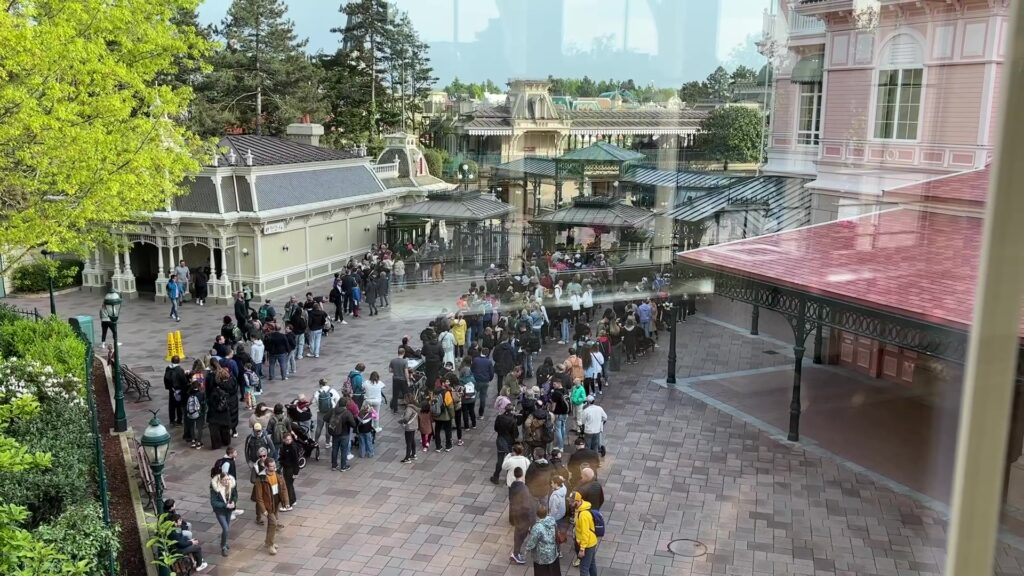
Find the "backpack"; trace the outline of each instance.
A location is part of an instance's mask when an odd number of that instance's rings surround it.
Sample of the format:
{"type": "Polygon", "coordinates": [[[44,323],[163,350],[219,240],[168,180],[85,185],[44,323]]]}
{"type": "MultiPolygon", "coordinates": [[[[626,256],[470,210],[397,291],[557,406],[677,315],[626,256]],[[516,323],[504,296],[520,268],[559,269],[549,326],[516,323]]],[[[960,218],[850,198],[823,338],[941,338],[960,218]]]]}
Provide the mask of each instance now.
{"type": "Polygon", "coordinates": [[[236,342],[242,340],[242,333],[238,326],[234,326],[231,330],[232,337],[236,342]]]}
{"type": "Polygon", "coordinates": [[[444,398],[444,394],[435,394],[431,402],[430,406],[431,416],[436,418],[441,416],[445,410],[444,398]]]}
{"type": "Polygon", "coordinates": [[[269,429],[269,433],[274,442],[275,446],[280,446],[283,442],[283,436],[287,429],[286,421],[287,417],[283,415],[281,421],[278,420],[276,415],[271,418],[268,424],[269,429]]]}
{"type": "Polygon", "coordinates": [[[476,395],[475,386],[475,382],[469,381],[462,386],[464,390],[462,399],[463,403],[471,403],[475,401],[476,395]]]}
{"type": "Polygon", "coordinates": [[[592,508],[589,511],[592,517],[594,526],[594,534],[599,538],[604,537],[605,533],[605,521],[603,517],[599,511],[592,508]]]}
{"type": "Polygon", "coordinates": [[[220,412],[227,412],[229,409],[227,401],[227,394],[224,390],[217,386],[215,386],[211,392],[210,398],[211,404],[215,411],[220,412]]]}
{"type": "Polygon", "coordinates": [[[201,412],[201,404],[199,401],[197,394],[193,394],[188,397],[186,408],[186,415],[191,420],[199,419],[201,412]]]}
{"type": "Polygon", "coordinates": [[[363,395],[364,391],[363,384],[361,379],[357,389],[354,384],[353,374],[359,375],[358,372],[353,371],[348,374],[345,384],[346,388],[351,391],[352,395],[363,395]]]}
{"type": "Polygon", "coordinates": [[[618,322],[613,320],[608,324],[610,324],[609,328],[609,332],[611,336],[619,336],[621,331],[620,324],[619,326],[618,322]]]}
{"type": "Polygon", "coordinates": [[[558,410],[564,410],[567,414],[569,410],[569,406],[564,393],[560,394],[554,395],[554,404],[558,410]]]}
{"type": "Polygon", "coordinates": [[[259,448],[264,447],[265,443],[261,439],[257,439],[255,435],[251,434],[247,438],[245,444],[245,455],[247,462],[252,463],[258,461],[258,456],[259,448]]]}
{"type": "Polygon", "coordinates": [[[325,414],[333,409],[333,399],[330,389],[325,390],[320,390],[317,395],[317,403],[318,411],[325,414]]]}
{"type": "Polygon", "coordinates": [[[254,372],[245,372],[246,383],[251,389],[255,393],[262,393],[262,383],[259,375],[254,372]]]}
{"type": "Polygon", "coordinates": [[[258,318],[261,322],[265,322],[269,316],[269,306],[265,304],[259,308],[258,313],[258,318]]]}
{"type": "Polygon", "coordinates": [[[339,435],[341,430],[342,420],[342,414],[334,413],[330,418],[328,422],[327,429],[328,434],[333,437],[339,435]]]}

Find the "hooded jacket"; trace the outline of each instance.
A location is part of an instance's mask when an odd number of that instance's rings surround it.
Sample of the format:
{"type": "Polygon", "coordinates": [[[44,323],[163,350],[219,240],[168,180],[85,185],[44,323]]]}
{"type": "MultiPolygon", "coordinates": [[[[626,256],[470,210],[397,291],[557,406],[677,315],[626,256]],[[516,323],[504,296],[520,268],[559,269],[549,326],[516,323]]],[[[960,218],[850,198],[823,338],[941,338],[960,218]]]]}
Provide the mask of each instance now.
{"type": "Polygon", "coordinates": [[[583,499],[576,507],[576,513],[575,534],[577,546],[582,549],[592,548],[598,544],[598,539],[594,531],[594,522],[593,517],[590,511],[591,507],[590,503],[583,499]]]}
{"type": "Polygon", "coordinates": [[[229,486],[223,486],[219,476],[215,476],[211,479],[210,488],[210,501],[212,509],[216,513],[222,513],[229,510],[228,505],[231,502],[237,502],[238,497],[236,481],[232,476],[227,475],[229,486]]]}

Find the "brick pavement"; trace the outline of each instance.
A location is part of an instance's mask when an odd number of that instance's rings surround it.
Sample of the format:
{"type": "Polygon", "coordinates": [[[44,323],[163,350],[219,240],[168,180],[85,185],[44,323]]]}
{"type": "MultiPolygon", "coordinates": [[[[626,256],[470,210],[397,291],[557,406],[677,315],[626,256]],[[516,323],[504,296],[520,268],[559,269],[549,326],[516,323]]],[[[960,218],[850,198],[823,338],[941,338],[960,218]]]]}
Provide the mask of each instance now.
{"type": "MultiPolygon", "coordinates": [[[[798,575],[937,576],[942,568],[945,525],[937,512],[876,484],[836,462],[778,442],[745,421],[715,409],[679,391],[649,381],[664,374],[665,348],[614,376],[611,386],[601,401],[611,417],[607,431],[608,457],[600,472],[607,496],[608,533],[599,550],[598,565],[604,575],[653,575],[724,574],[740,576],[798,575]],[[675,557],[665,548],[672,539],[695,538],[707,546],[708,554],[698,558],[675,557]]],[[[217,454],[189,449],[176,435],[166,471],[167,496],[174,497],[204,543],[214,575],[296,574],[301,576],[450,574],[525,575],[528,568],[508,564],[512,535],[505,516],[506,490],[486,482],[493,463],[492,415],[452,453],[421,453],[420,463],[402,466],[398,461],[404,451],[396,420],[386,411],[375,460],[353,460],[353,468],[345,474],[331,473],[327,462],[311,463],[297,480],[300,504],[281,518],[287,525],[278,536],[280,554],[272,558],[260,549],[263,534],[253,522],[252,504],[242,497],[247,513],[232,525],[232,555],[222,559],[216,545],[219,531],[208,504],[208,469],[217,454]]],[[[313,390],[316,379],[327,375],[336,386],[354,363],[364,361],[370,370],[382,370],[402,334],[416,335],[428,319],[461,288],[449,283],[394,295],[393,308],[374,318],[355,319],[325,340],[322,358],[302,361],[298,376],[282,387],[270,382],[264,399],[279,402],[313,390]]],[[[155,385],[153,402],[127,403],[131,426],[141,433],[151,407],[165,412],[161,382],[166,329],[181,329],[190,358],[208,346],[229,306],[184,307],[181,324],[167,321],[165,305],[135,300],[124,306],[121,336],[123,361],[149,376],[155,385]]],[[[697,318],[681,326],[677,375],[681,378],[783,365],[791,361],[776,343],[748,336],[697,318]]],[[[74,293],[57,297],[60,313],[95,313],[102,294],[74,293]]],[[[998,575],[1023,574],[1024,552],[1001,543],[998,552],[998,575]]],[[[565,352],[549,344],[541,354],[560,358],[565,352]]],[[[247,476],[242,472],[240,493],[248,494],[247,476]]],[[[14,304],[40,305],[39,299],[14,304]]]]}

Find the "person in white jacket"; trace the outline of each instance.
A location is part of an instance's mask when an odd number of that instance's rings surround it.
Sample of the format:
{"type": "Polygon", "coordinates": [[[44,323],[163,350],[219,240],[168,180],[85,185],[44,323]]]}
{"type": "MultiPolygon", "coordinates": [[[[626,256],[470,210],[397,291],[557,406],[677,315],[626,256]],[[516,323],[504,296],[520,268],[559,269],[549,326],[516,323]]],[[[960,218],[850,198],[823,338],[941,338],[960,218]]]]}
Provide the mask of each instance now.
{"type": "Polygon", "coordinates": [[[586,406],[583,410],[582,415],[582,421],[584,432],[584,436],[587,448],[599,453],[601,445],[601,438],[604,425],[607,421],[607,415],[603,408],[595,403],[595,398],[592,394],[586,397],[586,406]]]}
{"type": "Polygon", "coordinates": [[[530,460],[524,454],[524,449],[521,443],[515,443],[513,446],[513,452],[506,455],[503,461],[501,470],[506,474],[506,483],[509,488],[515,480],[513,472],[517,468],[523,469],[524,476],[530,465],[530,460]]]}
{"type": "Polygon", "coordinates": [[[582,297],[582,307],[583,311],[586,316],[586,321],[589,323],[592,319],[592,314],[594,305],[593,298],[593,289],[589,283],[585,285],[582,297]]]}
{"type": "Polygon", "coordinates": [[[559,525],[562,525],[566,512],[566,499],[567,489],[565,485],[565,480],[560,476],[556,475],[551,478],[551,493],[548,500],[548,504],[549,516],[553,518],[559,525]]]}
{"type": "Polygon", "coordinates": [[[257,339],[252,342],[249,354],[252,360],[253,368],[256,374],[261,378],[263,377],[263,364],[265,356],[265,347],[262,340],[257,339]]]}

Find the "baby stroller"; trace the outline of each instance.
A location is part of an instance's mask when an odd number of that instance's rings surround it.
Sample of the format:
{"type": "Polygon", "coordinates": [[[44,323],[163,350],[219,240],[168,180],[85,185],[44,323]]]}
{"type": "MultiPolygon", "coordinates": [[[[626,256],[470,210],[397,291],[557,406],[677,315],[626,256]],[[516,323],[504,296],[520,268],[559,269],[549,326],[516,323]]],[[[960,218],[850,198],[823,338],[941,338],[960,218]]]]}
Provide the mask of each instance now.
{"type": "Polygon", "coordinates": [[[637,346],[637,356],[646,356],[650,351],[654,349],[655,345],[655,340],[651,338],[645,336],[641,334],[638,341],[637,346]]]}
{"type": "Polygon", "coordinates": [[[292,430],[295,441],[302,449],[302,453],[299,458],[299,468],[302,469],[305,467],[307,459],[312,456],[314,460],[319,461],[320,451],[318,443],[312,439],[308,433],[299,425],[293,423],[292,430]]]}
{"type": "Polygon", "coordinates": [[[412,380],[408,391],[415,397],[417,404],[421,404],[426,399],[429,392],[426,385],[426,376],[424,372],[418,371],[414,371],[412,374],[412,380]]]}

